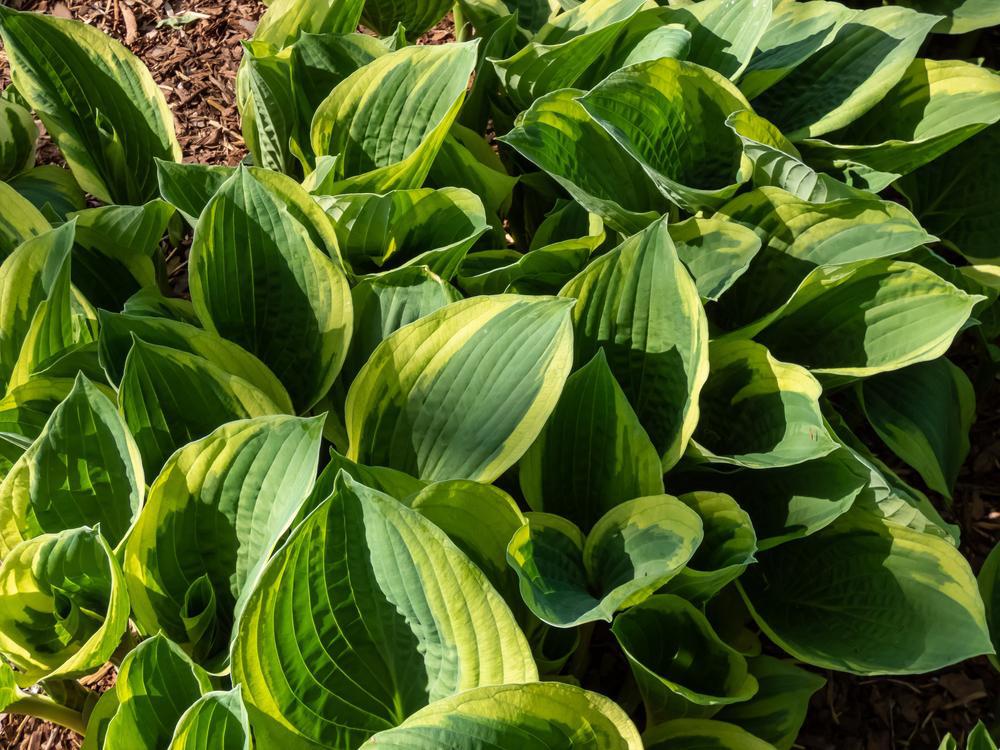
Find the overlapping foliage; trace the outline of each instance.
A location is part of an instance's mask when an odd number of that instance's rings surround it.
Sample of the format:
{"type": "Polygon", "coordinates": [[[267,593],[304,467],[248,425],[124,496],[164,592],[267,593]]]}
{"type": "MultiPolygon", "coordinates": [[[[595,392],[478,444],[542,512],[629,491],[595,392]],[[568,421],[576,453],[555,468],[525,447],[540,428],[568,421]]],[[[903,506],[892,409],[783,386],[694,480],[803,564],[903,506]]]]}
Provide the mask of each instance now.
{"type": "MultiPolygon", "coordinates": [[[[182,162],[169,111],[149,72],[120,44],[77,22],[0,8],[0,30],[13,78],[0,103],[0,645],[0,709],[45,717],[85,733],[89,749],[526,748],[788,750],[823,679],[810,666],[866,675],[926,673],[1000,648],[1000,551],[976,579],[935,504],[952,496],[975,414],[976,388],[949,356],[972,353],[993,378],[1000,271],[1000,76],[981,62],[927,57],[935,38],[1000,25],[995,2],[909,2],[861,10],[830,1],[458,0],[458,42],[431,47],[412,44],[453,6],[437,0],[274,0],[246,49],[237,90],[250,156],[239,168],[182,162]],[[182,236],[190,227],[190,301],[169,295],[162,246],[182,236]],[[69,168],[34,165],[38,117],[69,168]],[[113,660],[118,682],[99,699],[75,682],[113,660]],[[891,453],[914,470],[935,500],[909,484],[877,456],[891,453]]],[[[995,747],[980,727],[968,747],[995,747]]]]}

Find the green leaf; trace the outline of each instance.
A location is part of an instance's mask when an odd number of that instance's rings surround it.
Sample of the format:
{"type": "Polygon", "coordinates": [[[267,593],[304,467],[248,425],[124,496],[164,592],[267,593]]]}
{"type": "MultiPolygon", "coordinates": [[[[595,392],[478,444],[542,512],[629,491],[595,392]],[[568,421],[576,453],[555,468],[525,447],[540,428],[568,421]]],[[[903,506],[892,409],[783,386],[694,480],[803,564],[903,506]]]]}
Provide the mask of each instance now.
{"type": "Polygon", "coordinates": [[[282,192],[256,178],[256,174],[240,169],[214,196],[199,219],[190,258],[191,297],[200,318],[209,330],[238,344],[258,357],[285,385],[297,409],[308,409],[330,389],[347,353],[352,323],[352,309],[348,281],[336,262],[322,252],[289,207],[282,192]]]}
{"type": "Polygon", "coordinates": [[[56,288],[56,284],[64,266],[68,265],[74,238],[74,224],[70,223],[58,228],[44,233],[19,245],[0,265],[0,384],[6,385],[12,373],[38,307],[56,288]]]}
{"type": "Polygon", "coordinates": [[[845,171],[855,183],[873,190],[880,190],[895,179],[931,161],[1000,119],[1000,75],[967,62],[918,59],[912,62],[901,80],[867,113],[843,129],[830,135],[827,140],[811,139],[803,141],[800,146],[810,164],[819,168],[845,171]]]}
{"type": "Polygon", "coordinates": [[[270,43],[279,47],[285,47],[303,34],[310,33],[315,34],[320,33],[343,34],[355,31],[359,23],[365,0],[273,0],[254,32],[254,40],[270,43]]]}
{"type": "Polygon", "coordinates": [[[97,530],[85,527],[35,537],[22,543],[5,555],[0,568],[0,653],[18,669],[16,680],[24,688],[42,679],[75,679],[89,674],[105,663],[117,647],[126,629],[129,615],[129,601],[120,566],[108,544],[97,530]]]}
{"type": "MultiPolygon", "coordinates": [[[[1000,651],[1000,543],[998,543],[989,555],[981,568],[978,580],[978,584],[985,606],[986,618],[991,634],[994,652],[1000,651]]],[[[995,653],[991,658],[995,666],[1000,670],[1000,663],[995,653]]]]}
{"type": "Polygon", "coordinates": [[[8,184],[33,205],[46,217],[54,222],[64,222],[69,213],[82,210],[86,207],[85,195],[68,169],[52,164],[48,164],[29,169],[9,179],[8,184]]]}
{"type": "Polygon", "coordinates": [[[990,736],[984,724],[980,720],[973,729],[968,738],[968,742],[966,750],[997,750],[997,745],[990,736]]]}
{"type": "Polygon", "coordinates": [[[473,687],[538,680],[530,650],[510,611],[482,573],[432,522],[388,497],[358,484],[342,473],[336,492],[299,525],[265,570],[244,611],[232,656],[233,682],[241,683],[259,745],[265,746],[310,747],[355,747],[379,730],[390,729],[427,704],[473,687]]]}
{"type": "Polygon", "coordinates": [[[380,344],[352,384],[346,399],[346,423],[351,446],[348,458],[361,463],[395,468],[425,480],[464,479],[492,482],[517,461],[530,446],[554,408],[572,364],[572,332],[570,316],[571,301],[554,298],[502,295],[455,302],[398,330],[380,344]]]}
{"type": "Polygon", "coordinates": [[[206,747],[222,750],[251,750],[252,746],[249,719],[242,698],[242,689],[238,684],[233,690],[226,692],[219,691],[206,693],[191,705],[180,718],[167,750],[201,750],[206,747]]]}
{"type": "Polygon", "coordinates": [[[719,216],[708,219],[693,217],[678,223],[670,224],[668,228],[679,257],[693,278],[700,296],[705,300],[718,300],[747,269],[761,247],[761,240],[752,229],[719,216]]]}
{"type": "Polygon", "coordinates": [[[600,518],[586,537],[573,523],[559,516],[540,513],[528,513],[528,523],[515,533],[508,546],[508,560],[519,576],[522,597],[533,613],[545,623],[565,628],[599,620],[611,621],[615,612],[643,601],[681,571],[702,541],[702,524],[699,515],[673,496],[660,495],[639,498],[622,503],[600,518]]]}
{"type": "Polygon", "coordinates": [[[758,690],[757,680],[749,674],[746,659],[722,641],[701,612],[685,600],[671,595],[656,595],[615,618],[612,630],[630,664],[644,702],[649,726],[685,716],[711,716],[722,706],[749,700],[758,690]]]}
{"type": "Polygon", "coordinates": [[[144,317],[162,318],[179,322],[183,322],[197,326],[199,325],[193,306],[189,300],[176,297],[168,297],[153,289],[143,289],[134,294],[124,303],[122,314],[144,317]]]}
{"type": "Polygon", "coordinates": [[[174,132],[172,115],[161,91],[144,65],[121,44],[94,27],[81,22],[36,13],[18,12],[5,8],[0,11],[0,31],[10,63],[13,83],[41,120],[62,153],[81,187],[105,202],[138,206],[157,195],[155,158],[179,162],[182,153],[174,132]]]}
{"type": "Polygon", "coordinates": [[[826,686],[826,680],[818,675],[795,666],[792,662],[763,655],[749,660],[750,671],[758,681],[759,689],[756,695],[747,702],[726,706],[716,717],[721,720],[737,725],[772,744],[778,750],[791,750],[805,720],[811,696],[826,686]]]}
{"type": "Polygon", "coordinates": [[[637,730],[627,716],[617,704],[605,697],[568,684],[546,682],[478,688],[434,703],[410,717],[400,727],[379,733],[362,746],[367,750],[438,750],[445,743],[455,750],[473,750],[484,747],[516,747],[520,750],[640,750],[643,746],[637,730]]]}
{"type": "Polygon", "coordinates": [[[608,366],[603,349],[599,349],[590,362],[569,377],[556,407],[541,433],[521,460],[519,471],[520,486],[528,504],[533,510],[562,515],[587,531],[608,511],[629,499],[663,494],[662,470],[659,456],[608,366]]]}
{"type": "Polygon", "coordinates": [[[579,300],[573,310],[575,337],[575,358],[578,363],[589,362],[599,349],[604,349],[610,367],[662,459],[666,471],[680,458],[698,420],[698,398],[708,374],[708,336],[707,323],[696,286],[677,255],[665,218],[626,240],[617,248],[593,261],[584,271],[565,286],[559,295],[579,300]]]}
{"type": "Polygon", "coordinates": [[[717,317],[729,327],[747,324],[774,311],[787,301],[814,268],[898,255],[935,240],[920,225],[911,213],[895,202],[853,197],[812,203],[776,187],[764,187],[739,196],[720,209],[720,215],[753,229],[764,244],[750,266],[720,303],[717,317]]]}
{"type": "Polygon", "coordinates": [[[169,456],[178,448],[209,433],[220,425],[236,420],[280,413],[279,407],[262,391],[247,381],[222,369],[207,359],[175,349],[146,343],[136,338],[126,360],[119,392],[119,408],[139,448],[147,475],[156,475],[169,456]]]}
{"type": "Polygon", "coordinates": [[[592,64],[608,51],[633,17],[646,5],[645,0],[587,0],[572,9],[553,18],[538,30],[530,42],[508,59],[491,61],[504,90],[518,110],[528,109],[536,99],[558,90],[573,87],[592,64]]]}
{"type": "Polygon", "coordinates": [[[291,78],[291,48],[279,49],[265,42],[244,42],[244,54],[239,74],[238,91],[247,87],[250,99],[242,104],[242,112],[247,113],[243,120],[244,137],[255,163],[261,167],[296,176],[302,172],[294,151],[294,145],[300,140],[295,93],[291,78]]]}
{"type": "Polygon", "coordinates": [[[346,33],[301,34],[291,49],[292,83],[302,116],[308,115],[305,125],[309,124],[315,111],[330,92],[342,81],[361,67],[392,50],[386,41],[353,31],[346,33]]]}
{"type": "Polygon", "coordinates": [[[643,735],[646,750],[701,750],[702,748],[716,750],[774,750],[773,746],[735,725],[721,721],[702,719],[676,719],[654,727],[643,735]]]}
{"type": "Polygon", "coordinates": [[[736,499],[742,509],[749,515],[758,540],[757,546],[760,551],[815,533],[849,510],[867,485],[871,474],[846,448],[839,448],[825,456],[786,467],[763,469],[741,469],[733,472],[728,466],[712,470],[706,468],[687,474],[671,475],[668,487],[672,492],[705,489],[727,493],[736,499]]]}
{"type": "Polygon", "coordinates": [[[967,294],[920,266],[902,261],[874,260],[817,269],[809,274],[785,305],[764,321],[764,329],[755,336],[778,357],[797,362],[818,373],[863,377],[902,368],[912,364],[936,359],[946,351],[981,297],[967,294]]]}
{"type": "Polygon", "coordinates": [[[856,674],[921,674],[983,654],[992,653],[982,601],[967,562],[954,547],[937,537],[892,524],[862,511],[852,511],[812,536],[770,550],[739,580],[756,622],[772,640],[789,653],[806,663],[856,674]]]}
{"type": "Polygon", "coordinates": [[[366,274],[404,266],[425,266],[446,280],[450,279],[471,247],[488,229],[486,214],[481,199],[467,190],[456,188],[443,188],[439,190],[425,189],[399,190],[380,195],[359,193],[317,198],[318,202],[330,217],[336,230],[341,254],[355,274],[366,274]]]}
{"type": "MultiPolygon", "coordinates": [[[[925,38],[941,17],[921,14],[908,9],[890,6],[873,8],[853,14],[846,20],[835,18],[836,30],[827,43],[796,64],[793,71],[754,100],[754,110],[774,123],[793,141],[833,132],[853,122],[879,102],[902,78],[925,38]]],[[[815,32],[820,36],[829,32],[824,30],[815,32]]]]}
{"type": "Polygon", "coordinates": [[[901,0],[899,4],[928,13],[933,13],[945,16],[934,28],[935,33],[962,34],[1000,24],[1000,9],[990,0],[901,0]]]}
{"type": "Polygon", "coordinates": [[[701,519],[704,530],[704,538],[685,568],[661,590],[665,593],[674,594],[694,603],[701,603],[713,597],[724,587],[743,573],[750,564],[754,563],[757,549],[757,539],[750,517],[731,496],[722,493],[698,491],[680,496],[679,500],[696,512],[701,519]]]}
{"type": "Polygon", "coordinates": [[[231,630],[264,565],[300,511],[313,486],[321,438],[322,419],[275,416],[230,423],[179,450],[167,462],[152,486],[126,546],[124,569],[137,622],[146,633],[162,632],[189,651],[198,662],[214,666],[227,658],[231,630]],[[192,633],[186,622],[201,613],[190,606],[208,600],[213,603],[214,621],[207,633],[192,633]],[[213,593],[199,590],[206,575],[213,593]]]}
{"type": "Polygon", "coordinates": [[[227,373],[243,379],[263,392],[284,413],[293,413],[293,408],[289,396],[274,374],[254,356],[237,345],[192,324],[166,318],[125,313],[117,314],[101,311],[99,315],[100,327],[99,343],[101,364],[110,382],[117,384],[121,383],[127,358],[133,344],[133,336],[147,343],[171,348],[204,358],[227,373]]]}
{"type": "Polygon", "coordinates": [[[666,19],[671,22],[682,23],[691,34],[690,50],[687,57],[690,61],[712,69],[733,80],[738,79],[749,62],[768,26],[772,15],[772,3],[767,0],[707,0],[674,10],[666,19]]]}
{"type": "Polygon", "coordinates": [[[156,163],[159,192],[163,199],[175,207],[192,227],[196,225],[199,216],[212,197],[233,174],[236,170],[232,167],[197,164],[185,164],[157,159],[156,163]]]}
{"type": "Polygon", "coordinates": [[[29,110],[17,103],[6,99],[0,99],[0,179],[5,181],[33,167],[35,163],[36,147],[39,131],[29,110]]]}
{"type": "Polygon", "coordinates": [[[69,214],[69,219],[76,221],[76,232],[73,256],[73,282],[93,305],[106,309],[119,310],[130,296],[141,288],[157,288],[157,266],[163,263],[159,246],[174,210],[167,202],[157,199],[141,206],[103,206],[69,214]]]}
{"type": "Polygon", "coordinates": [[[175,726],[188,709],[202,696],[209,693],[211,686],[208,675],[191,661],[179,647],[160,633],[131,650],[122,662],[113,691],[119,705],[106,727],[103,747],[112,750],[158,750],[167,746],[174,734],[175,726]]]}
{"type": "Polygon", "coordinates": [[[21,195],[8,183],[0,181],[0,200],[5,208],[0,217],[0,259],[5,259],[19,246],[32,238],[50,231],[51,227],[48,220],[30,201],[21,195]]]}
{"type": "Polygon", "coordinates": [[[749,159],[745,159],[740,141],[726,125],[726,120],[732,112],[751,108],[740,91],[719,73],[692,63],[664,58],[627,67],[611,75],[578,100],[583,107],[646,172],[663,194],[679,205],[693,211],[719,208],[751,175],[749,159]]]}
{"type": "Polygon", "coordinates": [[[999,226],[996,197],[1000,180],[1000,124],[989,127],[927,165],[900,179],[894,187],[905,195],[913,212],[928,229],[938,235],[951,247],[957,250],[973,262],[996,263],[1000,258],[996,240],[999,226]]]}
{"type": "Polygon", "coordinates": [[[144,474],[138,448],[112,402],[81,374],[66,398],[55,408],[38,438],[18,460],[0,485],[0,557],[6,556],[20,542],[48,533],[54,533],[82,526],[97,526],[110,545],[116,546],[123,540],[142,504],[144,491],[144,474]]]}
{"type": "Polygon", "coordinates": [[[407,47],[375,59],[342,81],[319,106],[312,123],[311,141],[314,154],[336,156],[324,193],[333,195],[345,192],[385,192],[395,189],[420,188],[464,100],[467,84],[476,62],[476,42],[461,44],[407,47]]]}
{"type": "Polygon", "coordinates": [[[361,22],[383,36],[390,36],[400,24],[406,30],[406,34],[409,39],[415,40],[435,25],[451,8],[453,4],[451,0],[366,0],[361,22]]]}
{"type": "Polygon", "coordinates": [[[624,156],[619,146],[605,130],[593,120],[577,99],[585,93],[581,90],[567,89],[549,94],[536,100],[529,109],[518,117],[514,129],[498,139],[516,150],[552,177],[587,210],[598,215],[611,227],[627,235],[639,231],[662,214],[667,202],[637,162],[624,156]]]}
{"type": "MultiPolygon", "coordinates": [[[[24,383],[9,390],[0,403],[0,433],[8,438],[19,437],[28,444],[38,437],[55,408],[64,400],[74,386],[74,379],[67,377],[56,377],[45,375],[38,375],[30,378],[24,383]]],[[[105,386],[96,385],[112,398],[116,397],[114,391],[105,386]]]]}
{"type": "Polygon", "coordinates": [[[866,380],[857,388],[862,407],[871,425],[890,449],[918,472],[930,488],[950,498],[961,467],[969,452],[969,430],[975,417],[975,394],[972,384],[963,371],[944,358],[911,366],[895,372],[882,374],[866,380]]]}
{"type": "Polygon", "coordinates": [[[714,462],[759,469],[786,467],[822,457],[838,447],[825,428],[819,405],[822,388],[817,380],[801,366],[779,361],[764,347],[752,341],[713,341],[710,350],[711,371],[701,397],[701,418],[693,435],[692,453],[714,462]]]}

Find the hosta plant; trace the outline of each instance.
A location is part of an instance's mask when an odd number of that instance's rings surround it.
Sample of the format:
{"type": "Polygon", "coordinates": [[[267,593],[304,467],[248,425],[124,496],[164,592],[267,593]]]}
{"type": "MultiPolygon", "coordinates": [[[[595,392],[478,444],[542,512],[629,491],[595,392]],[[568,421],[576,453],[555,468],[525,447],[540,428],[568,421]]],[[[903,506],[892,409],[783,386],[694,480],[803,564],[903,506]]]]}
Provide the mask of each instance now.
{"type": "MultiPolygon", "coordinates": [[[[948,36],[1000,25],[995,3],[910,1],[864,9],[825,0],[458,0],[274,0],[245,49],[237,91],[249,156],[238,166],[202,164],[179,148],[171,114],[149,71],[119,43],[78,22],[0,7],[0,32],[12,75],[0,110],[0,710],[43,717],[83,733],[88,750],[490,748],[789,750],[828,669],[862,676],[924,673],[997,651],[1000,641],[1000,552],[975,576],[945,515],[968,452],[977,394],[995,378],[1000,286],[1000,76],[985,62],[948,58],[948,36]],[[187,298],[174,295],[165,275],[164,248],[190,234],[187,298]],[[452,9],[460,41],[428,47],[414,41],[452,9]],[[34,164],[40,122],[62,153],[66,167],[34,164]],[[116,683],[100,696],[78,680],[114,663],[116,683]]],[[[982,726],[967,746],[995,748],[982,726]]]]}

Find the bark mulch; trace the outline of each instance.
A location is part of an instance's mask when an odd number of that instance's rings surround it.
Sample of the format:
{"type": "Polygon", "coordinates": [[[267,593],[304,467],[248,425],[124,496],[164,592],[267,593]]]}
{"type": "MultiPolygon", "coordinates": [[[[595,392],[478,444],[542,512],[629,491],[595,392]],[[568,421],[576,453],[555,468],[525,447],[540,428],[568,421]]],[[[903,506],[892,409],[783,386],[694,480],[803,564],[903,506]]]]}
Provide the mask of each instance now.
{"type": "MultiPolygon", "coordinates": [[[[175,116],[178,135],[187,161],[235,165],[245,154],[234,93],[242,41],[251,36],[265,7],[254,0],[7,0],[7,4],[87,21],[121,40],[149,66],[175,116]]],[[[950,731],[962,739],[980,718],[996,733],[1000,728],[1000,675],[982,658],[936,673],[919,677],[863,679],[828,672],[829,685],[815,696],[797,747],[813,750],[936,750],[942,736],[950,731]]],[[[1000,535],[1000,385],[987,379],[980,392],[979,419],[972,432],[972,452],[960,478],[953,508],[942,511],[947,519],[962,526],[964,551],[977,569],[1000,535]]],[[[80,743],[76,734],[39,721],[8,716],[0,718],[0,750],[78,750],[80,743]]],[[[427,34],[421,43],[439,43],[453,39],[453,27],[447,21],[427,34]]],[[[42,160],[59,162],[58,152],[49,143],[39,152],[42,160]]],[[[904,467],[893,464],[907,480],[920,487],[920,479],[904,467]]],[[[0,84],[7,83],[6,61],[0,51],[0,84]]],[[[106,688],[113,682],[113,672],[102,676],[96,687],[106,688]]]]}

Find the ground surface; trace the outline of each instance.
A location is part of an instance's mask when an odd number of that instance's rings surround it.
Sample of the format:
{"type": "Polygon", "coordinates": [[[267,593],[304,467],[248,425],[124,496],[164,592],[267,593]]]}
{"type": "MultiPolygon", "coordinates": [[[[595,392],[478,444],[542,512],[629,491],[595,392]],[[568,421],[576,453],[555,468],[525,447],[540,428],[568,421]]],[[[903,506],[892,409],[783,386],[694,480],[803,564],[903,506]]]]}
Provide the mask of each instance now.
{"type": "MultiPolygon", "coordinates": [[[[250,0],[5,0],[10,5],[89,21],[124,42],[146,63],[165,94],[176,119],[178,135],[187,161],[234,164],[245,155],[234,94],[241,41],[251,36],[264,5],[250,0]],[[208,17],[171,27],[169,19],[192,11],[208,17]]],[[[936,750],[942,736],[950,731],[961,737],[981,718],[996,732],[1000,732],[1000,676],[982,658],[935,674],[903,679],[885,678],[866,680],[828,673],[829,686],[816,695],[797,747],[810,750],[936,750]]],[[[972,432],[972,452],[960,479],[954,506],[943,515],[963,528],[963,548],[976,571],[1000,534],[1000,388],[995,380],[981,378],[969,371],[980,388],[979,419],[972,432]]],[[[0,750],[75,750],[80,746],[75,735],[36,721],[9,717],[0,720],[0,750]]],[[[433,43],[451,39],[451,29],[445,23],[421,41],[433,43]]],[[[58,153],[49,145],[41,150],[41,159],[58,160],[58,153]]],[[[919,477],[894,464],[907,480],[920,487],[919,477]]],[[[6,79],[6,63],[0,52],[0,78],[6,79]]],[[[106,687],[111,681],[106,675],[100,684],[106,687]]]]}

